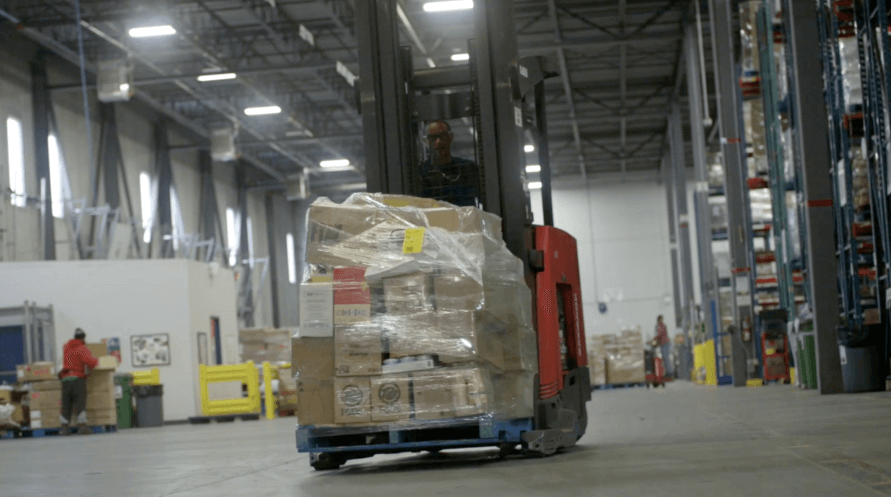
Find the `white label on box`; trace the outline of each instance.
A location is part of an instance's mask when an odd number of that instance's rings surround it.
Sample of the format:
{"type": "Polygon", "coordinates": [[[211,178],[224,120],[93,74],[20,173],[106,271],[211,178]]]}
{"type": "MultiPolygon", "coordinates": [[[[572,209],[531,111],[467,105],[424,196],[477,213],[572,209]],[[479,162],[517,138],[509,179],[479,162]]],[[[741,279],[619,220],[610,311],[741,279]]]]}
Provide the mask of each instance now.
{"type": "Polygon", "coordinates": [[[34,419],[38,419],[42,418],[42,411],[38,410],[34,410],[30,411],[30,416],[32,420],[32,424],[34,419]]]}
{"type": "Polygon", "coordinates": [[[32,415],[31,423],[30,425],[32,429],[42,428],[42,421],[33,419],[33,413],[32,415]]]}
{"type": "Polygon", "coordinates": [[[300,288],[300,337],[332,337],[334,324],[333,283],[303,283],[300,288]]]}
{"type": "Polygon", "coordinates": [[[435,361],[427,359],[429,360],[421,360],[411,361],[388,365],[382,365],[382,374],[392,374],[409,372],[414,371],[427,370],[435,368],[435,361]]]}

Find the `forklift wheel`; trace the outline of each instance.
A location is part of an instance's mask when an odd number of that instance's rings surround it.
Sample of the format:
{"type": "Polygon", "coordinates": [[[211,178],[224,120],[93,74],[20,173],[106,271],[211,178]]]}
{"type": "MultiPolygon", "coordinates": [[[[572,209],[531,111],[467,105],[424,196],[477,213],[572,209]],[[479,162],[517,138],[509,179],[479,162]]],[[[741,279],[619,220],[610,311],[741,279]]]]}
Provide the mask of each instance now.
{"type": "Polygon", "coordinates": [[[518,452],[515,444],[509,443],[502,443],[498,445],[499,449],[499,457],[504,458],[514,454],[518,452]]]}
{"type": "Polygon", "coordinates": [[[320,453],[310,455],[310,461],[311,465],[315,470],[322,471],[339,469],[339,467],[345,463],[345,460],[340,456],[328,453],[320,453]]]}
{"type": "Polygon", "coordinates": [[[427,452],[431,454],[436,454],[440,453],[442,449],[440,448],[432,448],[427,450],[427,452]]]}

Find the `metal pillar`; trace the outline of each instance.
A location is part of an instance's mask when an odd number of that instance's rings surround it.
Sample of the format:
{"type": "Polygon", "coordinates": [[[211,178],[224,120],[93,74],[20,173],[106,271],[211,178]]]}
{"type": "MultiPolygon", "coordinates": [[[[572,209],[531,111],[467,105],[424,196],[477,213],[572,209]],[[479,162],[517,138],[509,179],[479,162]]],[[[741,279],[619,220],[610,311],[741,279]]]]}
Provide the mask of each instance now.
{"type": "Polygon", "coordinates": [[[239,306],[239,315],[242,319],[245,327],[253,327],[255,322],[255,314],[252,277],[252,268],[250,263],[248,223],[247,194],[247,187],[244,166],[240,164],[236,167],[236,179],[237,197],[240,225],[240,240],[236,265],[241,264],[242,268],[240,279],[241,283],[239,306]]]}
{"type": "MultiPolygon", "coordinates": [[[[748,197],[745,137],[741,118],[741,96],[739,88],[739,68],[734,56],[736,52],[734,45],[738,34],[734,29],[733,16],[736,3],[731,0],[710,0],[710,7],[714,15],[715,47],[716,68],[720,84],[716,89],[720,94],[720,119],[722,152],[725,170],[725,192],[728,214],[728,237],[731,259],[734,322],[738,324],[738,329],[752,328],[754,324],[752,301],[752,273],[753,247],[750,226],[750,206],[748,197]]],[[[747,379],[734,375],[733,386],[744,386],[747,379]]],[[[754,365],[749,363],[749,371],[754,371],[754,365]]]]}
{"type": "Polygon", "coordinates": [[[713,336],[720,331],[717,326],[720,319],[717,311],[718,297],[717,281],[712,251],[712,236],[711,215],[708,199],[709,188],[708,181],[708,167],[706,163],[705,146],[704,118],[702,106],[703,94],[696,28],[693,24],[688,24],[685,29],[685,57],[687,68],[687,83],[692,149],[696,186],[694,195],[700,280],[701,300],[706,329],[706,336],[713,336]]]}
{"type": "MultiPolygon", "coordinates": [[[[283,267],[287,272],[287,261],[281,261],[281,256],[284,252],[279,245],[283,242],[282,237],[277,236],[276,223],[277,217],[275,214],[274,199],[273,195],[266,193],[264,205],[266,217],[267,237],[267,241],[269,249],[269,266],[271,294],[271,302],[273,325],[275,328],[281,327],[280,300],[281,294],[279,285],[282,280],[280,276],[279,272],[283,267]]],[[[283,280],[287,282],[287,274],[283,280]]]]}
{"type": "MultiPolygon", "coordinates": [[[[210,243],[206,246],[204,256],[198,259],[209,261],[215,259],[219,248],[225,247],[224,232],[217,199],[213,173],[213,163],[210,152],[206,150],[200,150],[198,156],[199,169],[201,178],[201,192],[199,208],[199,222],[198,231],[201,239],[210,243]]],[[[228,265],[228,258],[224,257],[224,263],[228,265]]]]}
{"type": "Polygon", "coordinates": [[[671,154],[673,191],[677,228],[677,238],[679,261],[679,269],[681,280],[681,303],[680,307],[682,312],[681,326],[685,333],[690,330],[693,305],[695,298],[693,289],[692,262],[689,228],[689,221],[686,182],[687,182],[685,149],[679,103],[674,102],[671,107],[669,136],[671,154]]]}
{"type": "Polygon", "coordinates": [[[673,297],[675,312],[675,322],[676,326],[680,327],[682,323],[682,309],[681,304],[683,292],[679,266],[679,248],[677,238],[677,228],[675,212],[673,173],[670,165],[671,161],[667,158],[663,158],[661,163],[662,177],[666,192],[669,233],[670,250],[672,270],[673,297]]]}
{"type": "Polygon", "coordinates": [[[836,257],[833,235],[834,227],[832,193],[829,173],[830,165],[827,141],[828,131],[828,118],[825,106],[814,103],[823,101],[823,87],[814,83],[822,80],[822,66],[815,4],[808,0],[789,0],[787,4],[787,32],[794,65],[790,93],[795,99],[794,107],[796,128],[793,140],[796,155],[801,157],[801,170],[807,227],[808,271],[815,334],[819,390],[822,394],[839,393],[843,391],[837,331],[839,303],[838,284],[836,273],[836,257]]]}
{"type": "MultiPolygon", "coordinates": [[[[135,216],[124,161],[117,130],[115,104],[102,104],[100,108],[101,123],[99,157],[93,176],[95,181],[93,188],[92,207],[98,207],[98,183],[102,177],[104,199],[106,204],[113,210],[119,210],[121,206],[120,190],[119,185],[123,188],[124,196],[130,223],[132,227],[131,245],[136,254],[140,254],[140,238],[141,224],[139,219],[135,216]]],[[[100,242],[94,240],[97,217],[91,217],[90,238],[98,246],[100,242]]],[[[114,233],[114,226],[106,226],[100,229],[100,233],[114,233]]],[[[107,221],[116,222],[116,216],[110,216],[107,221]]],[[[109,235],[108,242],[112,241],[109,235]]]]}
{"type": "Polygon", "coordinates": [[[54,220],[52,209],[52,201],[48,143],[50,123],[51,102],[45,62],[45,55],[41,51],[32,65],[32,83],[35,156],[38,190],[38,196],[41,202],[40,209],[40,230],[42,242],[42,257],[46,260],[56,260],[54,220]]]}
{"type": "Polygon", "coordinates": [[[157,202],[157,221],[161,238],[160,258],[174,258],[171,194],[171,189],[173,185],[172,169],[169,154],[169,148],[166,122],[160,119],[156,125],[155,133],[156,165],[156,175],[158,179],[157,202]]]}

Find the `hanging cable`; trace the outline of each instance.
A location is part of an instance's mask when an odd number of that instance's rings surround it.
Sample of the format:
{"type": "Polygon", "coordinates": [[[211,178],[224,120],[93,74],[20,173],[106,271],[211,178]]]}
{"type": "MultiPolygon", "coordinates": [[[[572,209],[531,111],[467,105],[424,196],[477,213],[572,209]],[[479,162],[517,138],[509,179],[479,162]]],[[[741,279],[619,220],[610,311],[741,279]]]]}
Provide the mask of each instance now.
{"type": "MultiPolygon", "coordinates": [[[[87,86],[86,65],[84,43],[83,28],[81,15],[80,0],[74,0],[77,38],[78,42],[78,50],[82,95],[87,139],[89,163],[91,168],[93,172],[94,158],[93,141],[90,110],[87,86]]],[[[95,206],[98,194],[95,181],[91,181],[93,188],[91,205],[95,206]]]]}

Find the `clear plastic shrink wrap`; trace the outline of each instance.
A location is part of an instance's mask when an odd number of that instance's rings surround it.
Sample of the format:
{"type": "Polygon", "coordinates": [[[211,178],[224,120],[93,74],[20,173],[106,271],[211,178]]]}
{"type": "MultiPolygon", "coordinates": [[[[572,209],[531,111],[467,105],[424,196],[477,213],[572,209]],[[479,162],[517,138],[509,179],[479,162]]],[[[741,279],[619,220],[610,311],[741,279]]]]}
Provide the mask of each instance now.
{"type": "MultiPolygon", "coordinates": [[[[534,377],[537,373],[537,339],[532,325],[531,292],[525,283],[522,262],[509,251],[501,238],[501,218],[472,207],[456,207],[440,201],[403,196],[361,193],[338,205],[324,198],[315,202],[308,211],[305,287],[331,288],[330,315],[314,314],[312,328],[292,339],[292,362],[299,392],[298,422],[302,425],[395,425],[421,427],[475,417],[511,419],[532,417],[534,377]]],[[[329,313],[326,303],[301,301],[301,316],[311,308],[329,313]]],[[[323,292],[305,292],[318,298],[323,292]]]]}

